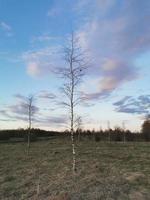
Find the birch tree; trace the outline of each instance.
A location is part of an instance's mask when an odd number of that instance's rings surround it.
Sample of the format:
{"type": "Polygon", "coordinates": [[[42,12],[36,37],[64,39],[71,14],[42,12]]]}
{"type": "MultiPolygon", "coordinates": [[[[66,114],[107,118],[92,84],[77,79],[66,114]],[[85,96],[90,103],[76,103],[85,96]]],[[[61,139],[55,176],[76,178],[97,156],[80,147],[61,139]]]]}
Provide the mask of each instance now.
{"type": "Polygon", "coordinates": [[[126,135],[125,122],[123,120],[122,125],[123,137],[123,141],[125,144],[126,140],[126,135]]]}
{"type": "Polygon", "coordinates": [[[76,170],[76,151],[74,138],[75,124],[76,119],[75,118],[75,108],[81,101],[81,96],[78,90],[78,86],[79,86],[82,80],[83,75],[85,74],[85,70],[87,67],[87,65],[85,51],[84,52],[79,44],[79,39],[72,33],[69,39],[68,40],[68,45],[64,47],[63,52],[63,58],[65,62],[65,67],[62,67],[58,68],[57,73],[60,74],[64,82],[63,87],[62,85],[61,90],[66,97],[66,101],[63,101],[62,104],[69,109],[69,117],[70,123],[69,127],[71,135],[72,146],[73,164],[73,172],[77,171],[76,170]]]}
{"type": "Polygon", "coordinates": [[[29,156],[30,145],[31,139],[31,134],[32,124],[32,120],[35,109],[34,110],[35,107],[33,105],[33,95],[32,95],[27,98],[27,102],[28,116],[28,130],[27,145],[27,152],[29,156]]]}
{"type": "Polygon", "coordinates": [[[108,135],[108,141],[111,142],[111,134],[110,121],[108,119],[107,123],[108,135]]]}

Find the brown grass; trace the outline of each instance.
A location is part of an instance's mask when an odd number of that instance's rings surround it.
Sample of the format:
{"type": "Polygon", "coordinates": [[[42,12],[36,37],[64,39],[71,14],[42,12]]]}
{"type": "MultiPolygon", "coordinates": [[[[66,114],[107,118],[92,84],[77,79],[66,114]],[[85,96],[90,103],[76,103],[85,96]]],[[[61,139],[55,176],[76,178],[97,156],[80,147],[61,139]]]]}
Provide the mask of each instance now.
{"type": "Polygon", "coordinates": [[[57,138],[52,140],[37,142],[31,144],[31,151],[29,157],[26,154],[26,144],[22,143],[10,144],[0,144],[0,199],[5,200],[66,200],[135,200],[133,199],[148,200],[150,195],[150,143],[125,143],[127,144],[119,143],[104,143],[85,140],[81,142],[77,143],[77,166],[78,170],[75,176],[72,173],[72,165],[71,144],[69,139],[57,138]],[[39,183],[39,194],[37,197],[37,187],[39,183]]]}

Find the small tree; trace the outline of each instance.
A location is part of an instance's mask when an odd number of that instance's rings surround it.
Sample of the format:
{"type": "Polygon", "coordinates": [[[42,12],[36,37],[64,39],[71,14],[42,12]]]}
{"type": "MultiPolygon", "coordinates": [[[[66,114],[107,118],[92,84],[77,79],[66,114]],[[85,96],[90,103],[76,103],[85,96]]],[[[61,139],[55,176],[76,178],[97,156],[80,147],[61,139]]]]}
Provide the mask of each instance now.
{"type": "Polygon", "coordinates": [[[142,132],[146,141],[150,141],[150,116],[147,116],[145,120],[142,125],[142,132]]]}
{"type": "Polygon", "coordinates": [[[110,121],[108,119],[107,124],[108,136],[108,141],[111,142],[111,134],[110,121]]]}
{"type": "Polygon", "coordinates": [[[125,126],[125,122],[123,120],[122,125],[122,127],[123,139],[124,144],[126,141],[126,135],[125,126]]]}
{"type": "Polygon", "coordinates": [[[35,110],[35,106],[33,106],[33,102],[34,98],[33,95],[29,96],[27,99],[27,103],[26,103],[28,110],[28,125],[29,123],[28,127],[28,131],[27,144],[28,148],[27,149],[28,156],[29,154],[30,147],[31,137],[31,133],[32,123],[33,117],[35,110]]]}
{"type": "Polygon", "coordinates": [[[64,83],[61,89],[63,93],[67,98],[67,100],[61,103],[69,109],[70,129],[72,145],[73,163],[73,172],[77,171],[76,170],[76,155],[74,138],[75,122],[76,121],[74,108],[80,103],[81,99],[81,97],[78,92],[77,89],[81,81],[84,74],[86,67],[87,69],[87,64],[85,61],[85,52],[83,52],[79,44],[79,41],[77,37],[76,38],[72,32],[70,39],[69,37],[68,41],[68,45],[63,49],[64,60],[67,66],[58,68],[57,73],[61,75],[61,77],[64,81],[64,83]]]}

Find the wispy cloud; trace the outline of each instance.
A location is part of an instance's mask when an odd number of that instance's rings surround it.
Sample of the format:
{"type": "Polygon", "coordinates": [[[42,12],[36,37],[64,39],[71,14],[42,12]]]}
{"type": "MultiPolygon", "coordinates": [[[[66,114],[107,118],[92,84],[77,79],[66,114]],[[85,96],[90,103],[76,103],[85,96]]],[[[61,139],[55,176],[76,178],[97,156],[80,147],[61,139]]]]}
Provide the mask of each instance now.
{"type": "Polygon", "coordinates": [[[59,39],[60,39],[60,38],[52,36],[48,34],[43,34],[41,35],[32,37],[31,43],[34,43],[32,44],[39,42],[44,43],[42,42],[55,41],[59,39]]]}
{"type": "Polygon", "coordinates": [[[91,69],[91,72],[96,78],[99,74],[99,90],[97,93],[93,93],[87,94],[87,98],[91,99],[94,98],[99,98],[105,94],[109,95],[113,91],[127,82],[135,79],[139,77],[138,73],[138,68],[133,64],[135,59],[140,55],[149,50],[150,44],[150,35],[149,37],[150,30],[149,25],[149,21],[147,17],[150,9],[150,2],[138,2],[134,0],[132,2],[126,1],[119,5],[116,1],[112,0],[108,1],[88,1],[88,5],[84,0],[80,4],[80,9],[83,9],[82,5],[93,14],[86,18],[86,23],[81,29],[78,33],[82,46],[87,49],[90,49],[91,54],[91,58],[93,58],[93,65],[91,69]]]}
{"type": "MultiPolygon", "coordinates": [[[[140,76],[139,71],[134,61],[138,57],[149,50],[150,46],[150,32],[149,19],[150,1],[140,1],[132,0],[132,4],[130,1],[124,1],[119,3],[115,0],[78,0],[72,7],[72,12],[77,15],[82,11],[81,20],[82,22],[78,24],[78,28],[76,32],[82,47],[89,50],[92,63],[89,72],[89,77],[95,79],[99,78],[98,84],[96,85],[97,91],[91,92],[87,92],[83,91],[85,99],[89,100],[108,97],[113,91],[127,83],[141,77],[140,76]]],[[[50,48],[48,45],[47,48],[39,49],[38,50],[25,52],[23,56],[27,66],[27,72],[32,76],[40,76],[46,74],[51,73],[56,66],[60,66],[61,58],[57,56],[58,54],[58,46],[56,47],[53,43],[50,48]]],[[[55,6],[49,10],[49,16],[53,16],[58,15],[60,11],[59,6],[55,6]]],[[[44,41],[51,39],[51,36],[47,35],[43,35],[36,38],[35,40],[44,41]]]]}
{"type": "Polygon", "coordinates": [[[49,17],[55,17],[59,15],[60,15],[61,11],[62,11],[60,7],[52,7],[52,8],[48,10],[47,15],[49,17]]]}
{"type": "Polygon", "coordinates": [[[45,90],[44,90],[40,92],[38,96],[40,98],[45,99],[49,99],[53,100],[56,99],[56,95],[52,93],[45,90]]]}
{"type": "MultiPolygon", "coordinates": [[[[15,99],[15,103],[6,106],[5,109],[0,110],[0,113],[2,117],[6,120],[6,119],[9,120],[13,120],[28,121],[29,109],[29,99],[26,97],[20,94],[16,94],[14,95],[15,99]]],[[[34,116],[39,113],[39,108],[37,106],[33,105],[31,107],[32,111],[32,115],[34,115],[34,116]]]]}
{"type": "MultiPolygon", "coordinates": [[[[29,107],[29,105],[28,98],[20,94],[16,94],[14,95],[15,99],[15,103],[8,105],[0,111],[0,121],[5,121],[3,122],[9,121],[13,122],[17,121],[21,121],[27,123],[28,123],[29,107]]],[[[34,103],[34,105],[32,105],[32,119],[33,123],[39,126],[44,126],[48,127],[51,126],[55,126],[57,123],[57,126],[63,126],[67,123],[67,119],[66,116],[62,115],[61,115],[58,117],[54,115],[55,116],[49,116],[48,113],[44,112],[34,103]]],[[[47,91],[41,91],[36,97],[36,103],[39,98],[48,99],[52,99],[52,101],[55,97],[56,96],[51,93],[50,93],[47,91]]],[[[51,114],[52,109],[47,109],[47,112],[48,110],[51,114]]]]}
{"type": "Polygon", "coordinates": [[[118,112],[134,114],[149,114],[150,112],[150,95],[140,95],[139,97],[135,98],[131,96],[127,96],[122,99],[118,101],[113,104],[116,108],[115,110],[118,112]]]}
{"type": "Polygon", "coordinates": [[[6,31],[11,31],[12,30],[11,26],[5,23],[6,22],[1,22],[0,24],[2,29],[6,31]]]}
{"type": "Polygon", "coordinates": [[[98,9],[102,16],[103,15],[105,14],[115,5],[116,1],[117,0],[92,0],[94,1],[90,0],[77,0],[75,5],[74,8],[76,10],[79,12],[85,11],[89,13],[90,15],[90,11],[97,9],[98,9]]]}
{"type": "Polygon", "coordinates": [[[125,83],[129,81],[131,81],[137,78],[138,77],[138,73],[136,69],[136,67],[131,67],[124,62],[117,60],[110,59],[106,59],[101,65],[99,82],[98,80],[97,83],[97,85],[95,86],[97,89],[97,91],[92,93],[85,93],[84,95],[84,99],[87,100],[95,100],[105,98],[109,96],[112,92],[121,86],[125,83]]]}
{"type": "Polygon", "coordinates": [[[53,124],[54,126],[54,124],[61,125],[68,123],[67,122],[67,120],[65,116],[55,117],[56,116],[52,117],[46,116],[48,117],[41,118],[40,116],[37,120],[37,122],[39,122],[41,124],[45,125],[49,125],[49,126],[53,124]]]}
{"type": "Polygon", "coordinates": [[[9,37],[13,36],[12,27],[7,23],[3,21],[1,21],[0,24],[0,29],[5,32],[5,34],[9,37]]]}
{"type": "Polygon", "coordinates": [[[25,63],[26,63],[27,71],[28,74],[34,77],[40,77],[47,74],[52,73],[52,71],[56,65],[57,64],[55,64],[58,59],[57,57],[58,55],[58,48],[56,47],[53,48],[49,47],[45,47],[47,48],[43,48],[33,51],[28,51],[23,53],[22,58],[25,63]]]}

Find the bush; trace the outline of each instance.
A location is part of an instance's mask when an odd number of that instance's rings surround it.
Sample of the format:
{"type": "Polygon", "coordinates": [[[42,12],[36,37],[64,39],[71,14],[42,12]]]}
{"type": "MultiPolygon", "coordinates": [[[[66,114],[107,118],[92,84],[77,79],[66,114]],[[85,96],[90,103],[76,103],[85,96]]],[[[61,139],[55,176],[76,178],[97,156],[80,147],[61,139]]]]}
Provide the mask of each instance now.
{"type": "Polygon", "coordinates": [[[142,126],[142,131],[144,138],[146,141],[150,141],[150,116],[148,116],[144,122],[142,126]]]}

